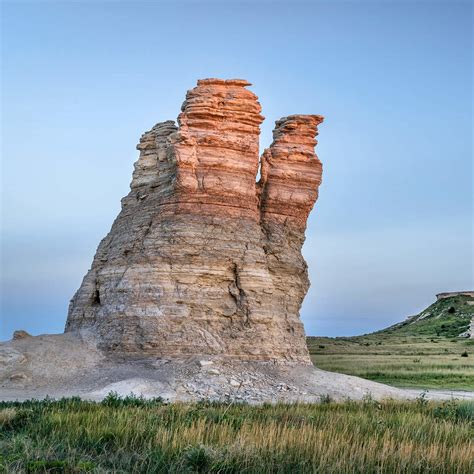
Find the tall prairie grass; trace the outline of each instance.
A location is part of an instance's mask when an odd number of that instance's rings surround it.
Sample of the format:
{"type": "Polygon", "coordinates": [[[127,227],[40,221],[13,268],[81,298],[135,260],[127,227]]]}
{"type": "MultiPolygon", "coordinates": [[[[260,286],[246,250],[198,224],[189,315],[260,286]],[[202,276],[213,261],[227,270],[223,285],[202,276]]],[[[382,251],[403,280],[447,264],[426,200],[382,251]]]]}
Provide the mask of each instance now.
{"type": "Polygon", "coordinates": [[[473,473],[474,448],[472,442],[473,434],[474,404],[463,402],[432,403],[420,398],[417,402],[373,401],[335,403],[326,398],[322,404],[283,404],[256,406],[208,403],[186,404],[182,403],[164,404],[159,400],[147,401],[136,398],[120,399],[112,395],[100,404],[72,399],[67,400],[0,404],[0,468],[5,472],[109,472],[179,473],[196,472],[233,473],[387,473],[423,472],[442,473],[473,473]]]}

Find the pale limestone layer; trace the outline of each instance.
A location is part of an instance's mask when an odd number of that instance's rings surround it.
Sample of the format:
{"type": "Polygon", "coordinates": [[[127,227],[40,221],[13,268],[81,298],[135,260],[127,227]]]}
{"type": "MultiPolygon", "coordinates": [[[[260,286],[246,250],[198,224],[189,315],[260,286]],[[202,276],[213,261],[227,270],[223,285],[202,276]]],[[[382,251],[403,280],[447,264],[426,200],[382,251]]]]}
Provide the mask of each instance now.
{"type": "Polygon", "coordinates": [[[256,184],[259,161],[258,142],[262,117],[258,97],[244,87],[250,84],[242,80],[204,79],[188,93],[176,126],[172,120],[158,124],[142,136],[138,147],[140,156],[136,164],[129,195],[122,200],[122,208],[109,233],[100,243],[91,268],[70,304],[66,331],[88,329],[98,335],[101,349],[132,355],[154,355],[161,357],[204,354],[224,356],[242,360],[310,363],[299,311],[309,285],[305,262],[301,254],[307,217],[317,198],[317,190],[321,180],[321,164],[314,152],[317,125],[323,120],[320,116],[296,115],[277,120],[273,144],[262,156],[261,181],[256,184]]]}

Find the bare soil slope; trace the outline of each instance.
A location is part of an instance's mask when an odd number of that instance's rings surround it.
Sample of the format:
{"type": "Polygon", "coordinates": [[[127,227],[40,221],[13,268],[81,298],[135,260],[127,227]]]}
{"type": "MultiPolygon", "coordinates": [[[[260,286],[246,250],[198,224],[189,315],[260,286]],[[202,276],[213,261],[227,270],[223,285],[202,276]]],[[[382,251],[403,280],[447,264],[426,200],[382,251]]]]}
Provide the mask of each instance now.
{"type": "MultiPolygon", "coordinates": [[[[112,391],[124,396],[132,393],[149,398],[161,397],[170,401],[180,400],[193,401],[202,399],[246,401],[252,403],[272,402],[319,401],[324,395],[339,400],[347,398],[360,399],[369,395],[376,399],[389,398],[415,398],[417,393],[398,389],[356,377],[329,372],[305,365],[281,365],[268,362],[238,362],[215,357],[193,357],[178,359],[121,359],[103,353],[97,349],[95,339],[88,331],[55,335],[30,336],[0,344],[0,400],[23,400],[33,398],[79,396],[86,399],[100,400],[112,391]]],[[[450,394],[445,393],[440,396],[448,399],[450,394]]]]}

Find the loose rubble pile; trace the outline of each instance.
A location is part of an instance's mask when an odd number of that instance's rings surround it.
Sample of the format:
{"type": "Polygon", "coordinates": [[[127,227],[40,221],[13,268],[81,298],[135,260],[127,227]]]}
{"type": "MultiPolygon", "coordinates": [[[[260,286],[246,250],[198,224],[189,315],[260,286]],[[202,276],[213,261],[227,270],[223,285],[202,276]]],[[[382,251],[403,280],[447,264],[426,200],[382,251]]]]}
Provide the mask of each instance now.
{"type": "Polygon", "coordinates": [[[259,361],[236,361],[216,355],[204,358],[195,356],[183,357],[158,358],[151,356],[136,358],[102,351],[97,348],[98,341],[90,330],[63,334],[18,338],[0,345],[0,400],[16,399],[23,400],[33,398],[79,396],[86,399],[99,400],[114,392],[122,396],[133,394],[149,398],[160,397],[168,401],[193,401],[204,400],[257,403],[268,402],[317,402],[323,397],[360,399],[369,394],[375,398],[413,396],[400,390],[358,378],[319,370],[312,366],[303,364],[283,364],[259,361]]]}

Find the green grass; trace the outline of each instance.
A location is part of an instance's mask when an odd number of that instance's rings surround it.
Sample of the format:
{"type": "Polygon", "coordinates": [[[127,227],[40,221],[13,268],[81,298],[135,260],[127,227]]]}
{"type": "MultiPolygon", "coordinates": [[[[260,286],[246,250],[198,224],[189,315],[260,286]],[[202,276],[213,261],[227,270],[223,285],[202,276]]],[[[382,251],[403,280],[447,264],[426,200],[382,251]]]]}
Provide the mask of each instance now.
{"type": "Polygon", "coordinates": [[[435,302],[419,314],[402,322],[372,334],[382,334],[402,336],[439,336],[451,338],[455,337],[467,330],[474,315],[474,298],[462,295],[443,299],[435,302]]]}
{"type": "Polygon", "coordinates": [[[474,390],[474,341],[456,338],[411,336],[394,336],[384,333],[375,333],[371,335],[346,338],[331,338],[311,337],[307,338],[309,350],[314,364],[321,369],[353,375],[399,387],[431,389],[474,390]],[[461,355],[467,352],[467,357],[461,355]]]}
{"type": "Polygon", "coordinates": [[[451,401],[443,403],[429,402],[422,398],[415,402],[386,401],[378,403],[369,398],[362,402],[335,403],[325,396],[320,404],[271,405],[253,406],[241,404],[229,405],[210,403],[164,405],[160,400],[150,401],[134,398],[124,400],[111,396],[100,404],[73,399],[67,400],[0,404],[0,470],[7,472],[188,473],[192,472],[227,473],[407,473],[472,473],[474,407],[472,403],[451,401]]]}
{"type": "Polygon", "coordinates": [[[466,296],[455,296],[435,302],[419,314],[383,330],[362,336],[333,338],[317,337],[308,337],[307,342],[313,363],[321,369],[353,375],[400,387],[430,389],[474,390],[474,341],[457,337],[466,331],[474,314],[473,298],[466,296]]]}
{"type": "Polygon", "coordinates": [[[430,389],[474,390],[474,341],[462,339],[450,339],[442,337],[431,337],[411,336],[401,337],[375,333],[370,335],[347,338],[308,337],[308,346],[313,364],[321,369],[353,375],[399,387],[430,389]],[[468,357],[463,357],[462,353],[467,353],[468,357]]]}

